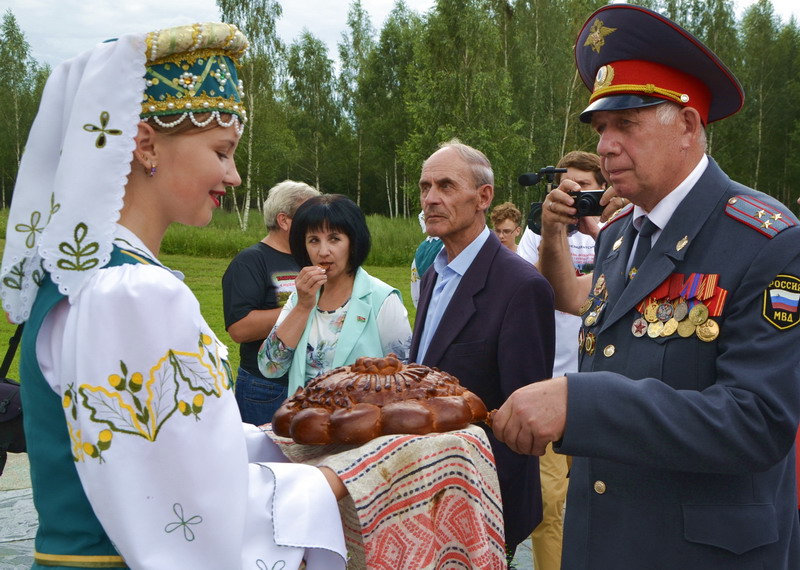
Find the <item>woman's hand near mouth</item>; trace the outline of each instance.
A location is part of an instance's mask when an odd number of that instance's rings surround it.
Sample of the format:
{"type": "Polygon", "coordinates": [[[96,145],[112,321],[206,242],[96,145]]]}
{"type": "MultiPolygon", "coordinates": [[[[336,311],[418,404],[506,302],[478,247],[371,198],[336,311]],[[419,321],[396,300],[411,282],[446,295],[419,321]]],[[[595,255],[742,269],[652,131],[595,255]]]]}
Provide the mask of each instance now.
{"type": "Polygon", "coordinates": [[[327,268],[321,264],[303,267],[296,278],[295,283],[297,294],[297,304],[311,309],[316,303],[316,295],[319,290],[327,281],[327,268]]]}

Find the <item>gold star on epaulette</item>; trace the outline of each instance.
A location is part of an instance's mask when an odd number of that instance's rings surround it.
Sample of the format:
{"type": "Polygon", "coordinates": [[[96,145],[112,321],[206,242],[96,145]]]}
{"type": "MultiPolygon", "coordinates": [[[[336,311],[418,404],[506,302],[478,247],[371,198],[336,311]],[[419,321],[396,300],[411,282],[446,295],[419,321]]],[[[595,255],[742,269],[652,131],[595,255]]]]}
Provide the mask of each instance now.
{"type": "Polygon", "coordinates": [[[761,224],[761,227],[769,229],[769,228],[772,224],[772,222],[768,219],[761,224]]]}
{"type": "Polygon", "coordinates": [[[779,213],[775,213],[772,217],[773,220],[777,221],[782,219],[782,214],[778,212],[779,213]]]}
{"type": "Polygon", "coordinates": [[[766,211],[765,210],[761,209],[756,214],[756,216],[761,220],[766,213],[766,211]]]}
{"type": "Polygon", "coordinates": [[[583,46],[591,46],[595,52],[600,53],[601,48],[605,43],[605,37],[614,32],[618,28],[613,28],[605,27],[602,21],[597,18],[592,25],[590,32],[583,46]]]}

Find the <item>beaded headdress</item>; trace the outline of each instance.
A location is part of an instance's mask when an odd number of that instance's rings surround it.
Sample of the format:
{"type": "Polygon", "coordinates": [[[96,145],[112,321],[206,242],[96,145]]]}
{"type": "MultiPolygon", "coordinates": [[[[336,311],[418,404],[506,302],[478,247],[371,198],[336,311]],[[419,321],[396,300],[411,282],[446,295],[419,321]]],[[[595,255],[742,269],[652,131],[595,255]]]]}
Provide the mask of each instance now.
{"type": "Polygon", "coordinates": [[[173,127],[187,119],[202,127],[215,120],[220,125],[241,129],[246,117],[235,63],[247,47],[247,40],[233,25],[213,23],[179,27],[146,34],[128,34],[94,48],[57,66],[49,77],[20,164],[7,225],[5,250],[0,271],[0,297],[10,319],[18,324],[27,320],[41,284],[49,277],[63,294],[73,298],[100,268],[108,263],[135,147],[138,124],[143,120],[173,127]]]}
{"type": "Polygon", "coordinates": [[[247,48],[248,43],[244,35],[234,26],[229,24],[212,23],[177,27],[148,34],[146,39],[147,67],[145,78],[146,85],[141,114],[142,119],[152,121],[163,127],[176,126],[188,118],[197,126],[202,127],[215,120],[222,126],[236,125],[240,133],[246,120],[246,111],[242,103],[243,87],[238,77],[236,66],[237,61],[247,48]],[[227,114],[230,118],[223,118],[221,114],[227,114]],[[204,117],[199,120],[196,115],[204,117]]]}

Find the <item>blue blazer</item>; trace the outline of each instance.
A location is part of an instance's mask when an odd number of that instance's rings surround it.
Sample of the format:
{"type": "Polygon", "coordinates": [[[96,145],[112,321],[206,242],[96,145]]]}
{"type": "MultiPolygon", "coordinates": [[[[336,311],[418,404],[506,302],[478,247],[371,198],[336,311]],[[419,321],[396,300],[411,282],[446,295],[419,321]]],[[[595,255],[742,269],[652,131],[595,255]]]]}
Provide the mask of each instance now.
{"type": "Polygon", "coordinates": [[[794,441],[800,415],[800,326],[778,327],[769,322],[768,298],[772,280],[778,275],[800,276],[800,227],[796,218],[776,200],[731,181],[713,161],[675,212],[632,281],[625,287],[625,267],[631,239],[631,215],[610,222],[597,240],[595,278],[604,274],[609,300],[597,323],[583,329],[583,335],[595,334],[595,351],[582,353],[580,373],[568,374],[567,426],[559,451],[573,456],[566,513],[562,569],[649,568],[797,570],[800,566],[800,544],[795,481],[794,441]],[[639,303],[676,272],[685,276],[696,273],[720,275],[717,286],[729,291],[720,316],[712,317],[719,325],[719,336],[707,343],[696,336],[638,337],[631,334],[639,303]],[[749,196],[779,212],[778,221],[744,223],[737,218],[749,196]]]}
{"type": "MultiPolygon", "coordinates": [[[[462,279],[442,317],[440,324],[421,363],[439,368],[457,377],[463,385],[481,397],[489,410],[499,408],[511,393],[526,384],[551,377],[555,345],[553,293],[549,284],[532,265],[503,246],[495,235],[491,234],[462,279]]],[[[506,543],[515,546],[529,535],[541,519],[541,494],[537,457],[517,454],[496,439],[491,431],[482,425],[488,434],[496,462],[503,504],[506,543]]],[[[416,361],[422,331],[437,275],[432,266],[422,277],[420,299],[413,332],[410,361],[416,361]]]]}

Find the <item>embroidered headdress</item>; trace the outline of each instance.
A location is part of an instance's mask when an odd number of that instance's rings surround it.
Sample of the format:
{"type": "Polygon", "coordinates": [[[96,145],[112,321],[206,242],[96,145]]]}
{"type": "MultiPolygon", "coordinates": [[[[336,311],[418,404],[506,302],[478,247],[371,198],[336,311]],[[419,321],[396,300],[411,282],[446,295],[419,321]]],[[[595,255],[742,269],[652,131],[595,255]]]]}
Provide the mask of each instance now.
{"type": "Polygon", "coordinates": [[[7,226],[5,250],[0,271],[0,298],[13,323],[26,321],[39,288],[48,273],[61,293],[72,297],[110,258],[113,238],[132,161],[138,122],[145,120],[172,127],[188,119],[198,126],[216,122],[241,129],[246,117],[235,63],[247,47],[247,39],[231,24],[208,23],[174,28],[146,34],[131,34],[104,43],[56,67],[47,81],[19,168],[7,226]]]}
{"type": "Polygon", "coordinates": [[[202,127],[215,120],[222,126],[230,126],[236,123],[240,132],[246,119],[246,112],[242,102],[243,88],[237,74],[236,63],[238,58],[247,48],[247,40],[235,26],[223,24],[194,24],[151,33],[146,38],[148,62],[145,78],[146,86],[141,115],[143,119],[153,121],[163,127],[175,126],[188,118],[196,125],[202,127]],[[195,117],[196,113],[211,113],[201,121],[195,117]],[[229,115],[229,120],[222,119],[221,113],[229,115]]]}

